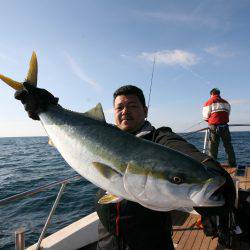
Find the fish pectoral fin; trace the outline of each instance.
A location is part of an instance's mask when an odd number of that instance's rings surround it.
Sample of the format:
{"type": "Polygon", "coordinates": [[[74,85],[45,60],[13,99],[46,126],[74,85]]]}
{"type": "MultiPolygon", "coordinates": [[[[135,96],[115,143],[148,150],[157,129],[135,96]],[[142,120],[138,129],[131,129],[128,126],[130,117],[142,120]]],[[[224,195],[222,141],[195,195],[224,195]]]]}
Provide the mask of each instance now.
{"type": "Polygon", "coordinates": [[[121,201],[122,200],[124,199],[122,197],[118,197],[114,195],[110,194],[105,194],[105,195],[101,197],[98,201],[99,204],[103,204],[116,203],[121,201]]]}
{"type": "Polygon", "coordinates": [[[84,113],[83,114],[87,117],[97,120],[106,122],[102,106],[99,102],[95,107],[88,111],[84,113]]]}
{"type": "Polygon", "coordinates": [[[114,176],[116,175],[120,175],[120,173],[116,171],[109,166],[105,164],[98,162],[92,162],[93,166],[106,178],[109,179],[114,176]]]}
{"type": "Polygon", "coordinates": [[[0,74],[0,79],[5,82],[5,83],[11,87],[16,90],[20,90],[23,89],[23,84],[19,82],[12,80],[12,79],[0,74]]]}
{"type": "Polygon", "coordinates": [[[50,137],[48,140],[48,144],[51,146],[55,147],[56,149],[56,147],[52,140],[51,139],[50,137]]]}

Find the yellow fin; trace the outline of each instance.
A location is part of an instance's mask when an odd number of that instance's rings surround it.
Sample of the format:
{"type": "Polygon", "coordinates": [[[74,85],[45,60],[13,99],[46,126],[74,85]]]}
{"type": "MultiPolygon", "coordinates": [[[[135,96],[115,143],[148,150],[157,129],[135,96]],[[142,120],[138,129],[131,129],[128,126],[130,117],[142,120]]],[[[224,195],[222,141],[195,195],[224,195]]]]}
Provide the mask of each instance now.
{"type": "Polygon", "coordinates": [[[108,178],[108,179],[115,175],[120,175],[120,173],[116,171],[109,166],[99,162],[92,162],[93,165],[99,172],[100,173],[106,178],[108,178]]]}
{"type": "Polygon", "coordinates": [[[0,79],[10,86],[11,87],[16,90],[20,90],[23,89],[23,84],[19,82],[12,80],[12,79],[0,74],[0,79]]]}
{"type": "MultiPolygon", "coordinates": [[[[37,86],[37,81],[38,67],[37,58],[35,52],[33,52],[30,61],[28,73],[26,79],[26,81],[34,86],[37,86]]],[[[16,90],[20,90],[23,89],[23,84],[19,82],[12,80],[12,79],[0,74],[0,79],[2,80],[11,87],[16,90]]]]}
{"type": "Polygon", "coordinates": [[[52,140],[51,139],[50,137],[48,140],[48,144],[51,146],[55,147],[55,146],[52,140]]]}
{"type": "Polygon", "coordinates": [[[120,197],[118,197],[114,195],[110,194],[107,194],[105,195],[98,200],[99,205],[100,204],[103,204],[116,203],[122,200],[122,198],[120,197]]]}
{"type": "Polygon", "coordinates": [[[87,117],[97,120],[101,121],[105,121],[105,118],[104,113],[102,107],[102,106],[99,102],[94,108],[84,113],[83,114],[87,117]]]}
{"type": "Polygon", "coordinates": [[[26,78],[26,82],[30,83],[31,84],[36,87],[37,85],[38,66],[36,53],[34,52],[33,51],[30,61],[28,73],[26,78]]]}

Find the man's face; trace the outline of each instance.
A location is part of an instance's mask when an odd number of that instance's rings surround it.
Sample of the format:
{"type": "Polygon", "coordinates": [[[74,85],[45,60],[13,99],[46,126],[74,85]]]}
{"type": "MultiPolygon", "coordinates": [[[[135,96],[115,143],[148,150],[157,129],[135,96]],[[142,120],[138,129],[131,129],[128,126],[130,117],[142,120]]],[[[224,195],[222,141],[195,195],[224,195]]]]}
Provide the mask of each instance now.
{"type": "Polygon", "coordinates": [[[117,96],[114,102],[114,113],[115,123],[117,127],[124,131],[126,131],[131,133],[137,131],[143,124],[147,115],[147,107],[143,107],[143,106],[136,95],[121,95],[117,96]]]}

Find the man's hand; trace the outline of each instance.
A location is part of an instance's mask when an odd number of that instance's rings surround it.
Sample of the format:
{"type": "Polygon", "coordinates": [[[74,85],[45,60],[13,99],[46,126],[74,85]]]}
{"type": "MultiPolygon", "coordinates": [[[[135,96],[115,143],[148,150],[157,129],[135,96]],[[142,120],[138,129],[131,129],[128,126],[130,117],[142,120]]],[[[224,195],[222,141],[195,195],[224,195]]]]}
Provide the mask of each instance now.
{"type": "Polygon", "coordinates": [[[21,101],[24,106],[24,107],[27,112],[29,117],[34,120],[39,120],[39,118],[38,114],[43,111],[46,111],[49,105],[57,105],[58,103],[59,98],[54,97],[51,93],[44,89],[37,88],[30,84],[26,82],[24,82],[24,88],[21,90],[17,90],[14,95],[16,99],[21,101]]]}

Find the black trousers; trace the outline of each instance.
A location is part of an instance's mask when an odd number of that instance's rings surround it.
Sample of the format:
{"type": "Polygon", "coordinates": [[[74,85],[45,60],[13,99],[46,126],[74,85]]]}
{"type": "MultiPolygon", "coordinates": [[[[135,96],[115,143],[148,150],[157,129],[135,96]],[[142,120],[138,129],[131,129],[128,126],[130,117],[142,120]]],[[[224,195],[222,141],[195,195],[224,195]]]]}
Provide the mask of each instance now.
{"type": "Polygon", "coordinates": [[[217,159],[218,153],[218,149],[220,141],[220,137],[221,138],[227,155],[228,161],[229,166],[234,167],[236,166],[236,160],[234,150],[231,141],[231,136],[228,125],[227,124],[225,125],[209,125],[210,130],[209,151],[209,155],[215,159],[217,159]]]}
{"type": "Polygon", "coordinates": [[[167,230],[164,235],[155,235],[150,229],[149,231],[141,229],[141,232],[138,232],[128,239],[126,239],[122,236],[117,236],[108,232],[103,225],[99,222],[98,230],[99,238],[97,246],[97,250],[174,250],[171,234],[171,230],[167,230]]]}

